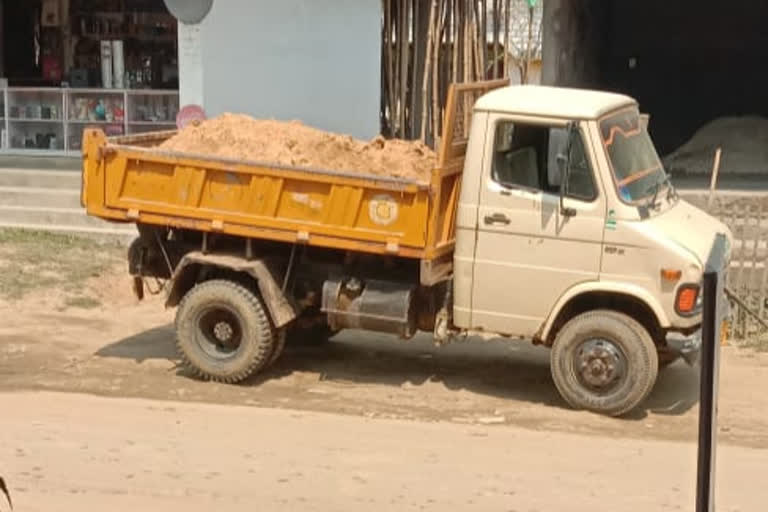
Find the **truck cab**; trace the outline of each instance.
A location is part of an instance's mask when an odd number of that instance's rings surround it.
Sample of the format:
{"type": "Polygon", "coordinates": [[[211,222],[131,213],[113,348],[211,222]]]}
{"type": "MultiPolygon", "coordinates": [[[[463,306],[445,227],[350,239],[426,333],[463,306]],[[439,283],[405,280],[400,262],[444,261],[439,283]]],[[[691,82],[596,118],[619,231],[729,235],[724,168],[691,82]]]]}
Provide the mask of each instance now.
{"type": "Polygon", "coordinates": [[[560,392],[574,406],[620,414],[635,406],[651,390],[658,368],[682,355],[692,363],[700,346],[701,285],[705,262],[718,232],[732,238],[726,226],[679,198],[661,164],[635,100],[625,95],[587,90],[534,86],[511,86],[488,92],[475,103],[456,218],[456,246],[454,260],[453,324],[460,330],[497,332],[506,336],[528,338],[552,347],[552,374],[560,392]]]}

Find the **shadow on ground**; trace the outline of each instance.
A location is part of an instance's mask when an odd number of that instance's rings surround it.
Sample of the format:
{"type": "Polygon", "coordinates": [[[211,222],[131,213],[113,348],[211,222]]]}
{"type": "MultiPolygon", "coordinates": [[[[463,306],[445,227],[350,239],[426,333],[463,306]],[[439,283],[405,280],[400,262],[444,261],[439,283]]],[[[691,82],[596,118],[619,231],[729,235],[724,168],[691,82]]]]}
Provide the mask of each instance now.
{"type": "Polygon", "coordinates": [[[97,351],[96,355],[107,358],[133,359],[138,364],[148,360],[159,359],[174,361],[178,360],[174,343],[175,335],[172,324],[151,329],[137,334],[106,346],[97,351]]]}
{"type": "MultiPolygon", "coordinates": [[[[257,386],[278,378],[288,377],[295,372],[317,373],[321,381],[332,384],[336,382],[383,385],[399,388],[406,384],[418,386],[427,382],[441,382],[450,390],[464,390],[493,397],[567,408],[554,386],[549,369],[549,350],[521,341],[470,341],[435,348],[429,336],[419,336],[409,341],[402,341],[390,336],[357,331],[344,331],[322,346],[309,343],[287,346],[281,358],[269,370],[246,381],[242,385],[257,386]]],[[[661,372],[654,390],[641,408],[629,414],[625,419],[642,420],[650,412],[666,415],[681,415],[690,410],[698,401],[698,368],[690,368],[682,362],[677,362],[661,372]]],[[[101,348],[96,355],[107,358],[133,359],[137,364],[154,358],[177,362],[173,325],[151,329],[101,348]]],[[[190,373],[180,367],[178,374],[192,379],[190,373]]]]}

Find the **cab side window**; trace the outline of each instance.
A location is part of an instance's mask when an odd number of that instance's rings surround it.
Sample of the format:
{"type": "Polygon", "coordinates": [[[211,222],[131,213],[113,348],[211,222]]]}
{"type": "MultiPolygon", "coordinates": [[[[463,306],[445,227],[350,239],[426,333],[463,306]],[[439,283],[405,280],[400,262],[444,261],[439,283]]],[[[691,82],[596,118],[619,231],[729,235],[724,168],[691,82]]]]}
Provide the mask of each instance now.
{"type": "Polygon", "coordinates": [[[546,148],[547,128],[542,126],[515,124],[509,121],[497,122],[494,145],[492,168],[492,176],[495,181],[505,186],[538,189],[542,188],[540,167],[545,161],[546,156],[542,150],[546,148]]]}
{"type": "MultiPolygon", "coordinates": [[[[492,179],[505,187],[532,189],[559,195],[561,183],[560,171],[565,161],[568,144],[568,132],[565,128],[499,121],[495,127],[492,169],[492,179]]],[[[591,201],[597,197],[592,172],[587,159],[583,142],[579,132],[575,132],[571,147],[569,183],[567,189],[567,196],[584,201],[591,201]]]]}
{"type": "MultiPolygon", "coordinates": [[[[597,196],[593,173],[587,157],[582,134],[578,130],[573,132],[570,147],[570,168],[569,179],[566,190],[566,196],[572,198],[589,202],[593,201],[597,196]]],[[[563,166],[558,160],[563,160],[567,157],[568,131],[564,128],[552,128],[550,139],[550,149],[549,178],[554,192],[559,193],[561,184],[560,170],[563,166]]]]}

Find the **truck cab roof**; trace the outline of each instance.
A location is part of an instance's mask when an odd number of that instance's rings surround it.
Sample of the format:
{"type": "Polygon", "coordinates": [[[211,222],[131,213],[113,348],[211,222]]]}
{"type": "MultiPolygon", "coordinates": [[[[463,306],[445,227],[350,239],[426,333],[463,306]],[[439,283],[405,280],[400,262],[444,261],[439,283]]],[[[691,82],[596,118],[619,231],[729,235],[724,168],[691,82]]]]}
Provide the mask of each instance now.
{"type": "Polygon", "coordinates": [[[637,105],[636,101],[631,97],[621,94],[593,90],[572,88],[531,85],[514,85],[493,90],[476,100],[474,110],[570,119],[597,119],[605,114],[623,107],[637,105]]]}

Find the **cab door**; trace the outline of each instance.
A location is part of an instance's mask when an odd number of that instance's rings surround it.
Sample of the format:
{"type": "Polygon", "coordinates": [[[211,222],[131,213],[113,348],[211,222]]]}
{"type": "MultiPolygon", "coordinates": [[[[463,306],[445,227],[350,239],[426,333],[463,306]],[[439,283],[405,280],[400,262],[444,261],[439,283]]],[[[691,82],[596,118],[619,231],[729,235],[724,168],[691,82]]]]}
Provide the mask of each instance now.
{"type": "Polygon", "coordinates": [[[598,279],[601,259],[606,202],[595,167],[595,156],[583,126],[571,134],[571,172],[564,204],[568,213],[561,211],[558,155],[564,160],[569,134],[563,121],[541,121],[491,114],[488,125],[488,138],[481,181],[473,273],[471,322],[473,327],[514,336],[531,337],[536,334],[560,296],[573,285],[598,279]]]}

